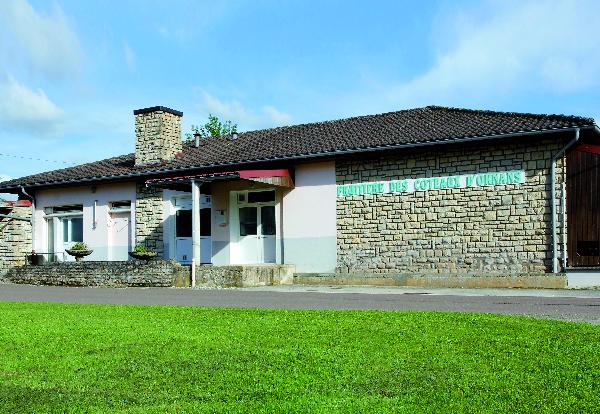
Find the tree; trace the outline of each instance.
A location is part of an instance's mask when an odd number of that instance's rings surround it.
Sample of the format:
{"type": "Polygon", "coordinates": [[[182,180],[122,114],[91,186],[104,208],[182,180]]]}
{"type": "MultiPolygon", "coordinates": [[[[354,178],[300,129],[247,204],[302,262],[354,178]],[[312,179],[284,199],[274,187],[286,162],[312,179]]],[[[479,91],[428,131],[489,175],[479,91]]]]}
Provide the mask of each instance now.
{"type": "Polygon", "coordinates": [[[192,139],[195,134],[199,134],[202,139],[210,137],[216,137],[233,134],[237,132],[237,124],[233,124],[230,120],[224,122],[220,121],[218,117],[211,114],[209,114],[208,118],[208,122],[201,126],[191,125],[192,133],[185,134],[188,139],[192,139]]]}

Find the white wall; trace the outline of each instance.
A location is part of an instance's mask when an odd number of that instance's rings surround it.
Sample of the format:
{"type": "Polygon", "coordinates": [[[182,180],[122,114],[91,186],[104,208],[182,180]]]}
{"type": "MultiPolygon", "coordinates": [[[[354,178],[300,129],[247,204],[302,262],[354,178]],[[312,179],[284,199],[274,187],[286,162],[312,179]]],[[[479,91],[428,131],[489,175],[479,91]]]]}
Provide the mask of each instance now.
{"type": "Polygon", "coordinates": [[[104,184],[92,186],[66,187],[44,190],[40,190],[35,193],[36,202],[35,223],[36,228],[34,245],[37,252],[47,252],[48,248],[47,231],[44,208],[49,207],[73,204],[83,204],[83,240],[94,252],[88,259],[93,260],[108,260],[110,248],[109,233],[109,203],[114,201],[131,200],[132,204],[132,229],[135,229],[135,200],[136,194],[135,183],[116,183],[114,184],[104,184]],[[96,226],[93,225],[93,211],[94,201],[97,201],[96,218],[96,226]]]}
{"type": "Polygon", "coordinates": [[[335,164],[333,160],[329,162],[310,163],[297,165],[295,169],[295,188],[287,193],[283,200],[283,220],[284,260],[286,264],[295,264],[297,273],[328,273],[336,271],[336,187],[335,164]]]}

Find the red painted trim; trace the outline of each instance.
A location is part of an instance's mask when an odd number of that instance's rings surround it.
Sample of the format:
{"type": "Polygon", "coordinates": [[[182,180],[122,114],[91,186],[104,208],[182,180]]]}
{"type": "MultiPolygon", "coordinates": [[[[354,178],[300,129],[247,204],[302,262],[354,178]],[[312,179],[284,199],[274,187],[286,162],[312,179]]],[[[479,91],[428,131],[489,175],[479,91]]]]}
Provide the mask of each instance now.
{"type": "Polygon", "coordinates": [[[580,144],[576,149],[577,151],[590,153],[599,154],[600,154],[600,145],[586,144],[580,144]]]}
{"type": "Polygon", "coordinates": [[[251,178],[279,177],[289,177],[290,175],[288,169],[276,169],[272,170],[247,170],[239,171],[240,178],[246,179],[251,178]]]}
{"type": "Polygon", "coordinates": [[[16,206],[19,207],[30,207],[32,206],[32,202],[29,200],[19,200],[16,202],[16,206]]]}

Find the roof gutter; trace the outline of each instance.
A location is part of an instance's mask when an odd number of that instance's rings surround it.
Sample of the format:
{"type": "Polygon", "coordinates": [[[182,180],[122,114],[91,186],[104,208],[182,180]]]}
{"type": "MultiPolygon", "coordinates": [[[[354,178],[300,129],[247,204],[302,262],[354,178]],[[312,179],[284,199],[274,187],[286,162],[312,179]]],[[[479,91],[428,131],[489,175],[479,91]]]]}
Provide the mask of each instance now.
{"type": "MultiPolygon", "coordinates": [[[[218,163],[199,166],[172,168],[129,174],[94,177],[82,180],[77,179],[26,185],[30,188],[49,187],[54,185],[77,184],[83,184],[101,181],[118,180],[133,178],[146,177],[159,174],[161,175],[171,173],[184,171],[197,170],[202,171],[222,167],[236,166],[257,164],[276,161],[290,161],[321,158],[342,155],[349,155],[361,153],[400,149],[415,148],[437,145],[469,143],[494,139],[506,138],[564,132],[580,130],[594,129],[600,136],[600,128],[595,125],[585,125],[585,126],[554,129],[547,129],[532,131],[523,131],[505,134],[498,134],[468,137],[456,139],[450,138],[442,140],[430,141],[402,144],[389,144],[377,146],[340,150],[336,150],[314,153],[298,154],[291,156],[275,157],[269,158],[218,163]]],[[[17,185],[10,187],[0,187],[0,191],[13,190],[19,189],[21,185],[17,185]]]]}

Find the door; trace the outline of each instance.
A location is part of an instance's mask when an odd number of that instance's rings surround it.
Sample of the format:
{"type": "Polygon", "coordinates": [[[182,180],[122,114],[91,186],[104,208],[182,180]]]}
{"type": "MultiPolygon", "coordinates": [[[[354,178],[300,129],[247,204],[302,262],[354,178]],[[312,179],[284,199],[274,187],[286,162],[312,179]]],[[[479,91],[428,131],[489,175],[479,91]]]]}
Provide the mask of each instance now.
{"type": "Polygon", "coordinates": [[[262,253],[262,263],[276,263],[276,229],[275,210],[275,206],[262,206],[260,207],[259,242],[262,253]]]}
{"type": "Polygon", "coordinates": [[[247,206],[239,208],[239,242],[240,259],[241,263],[249,264],[262,263],[275,263],[276,259],[276,232],[275,209],[275,205],[268,205],[266,206],[247,206]]]}
{"type": "Polygon", "coordinates": [[[110,236],[110,260],[115,261],[125,261],[129,260],[128,252],[131,251],[131,212],[115,212],[110,214],[111,221],[110,236]]]}
{"type": "Polygon", "coordinates": [[[175,234],[176,260],[181,263],[190,263],[193,257],[192,248],[192,210],[178,210],[175,214],[175,234]]]}
{"type": "Polygon", "coordinates": [[[246,264],[260,263],[258,229],[258,207],[252,206],[247,207],[239,207],[239,240],[240,262],[246,264]]]}
{"type": "Polygon", "coordinates": [[[591,266],[600,266],[600,146],[590,145],[583,145],[568,154],[567,159],[567,232],[568,266],[574,267],[591,266]]]}
{"type": "Polygon", "coordinates": [[[56,262],[55,241],[55,236],[54,231],[55,227],[54,218],[49,218],[46,220],[47,232],[47,244],[48,256],[47,260],[50,262],[56,262]]]}
{"type": "MultiPolygon", "coordinates": [[[[75,217],[65,217],[60,219],[61,225],[60,225],[62,233],[62,242],[63,252],[66,250],[71,248],[75,243],[79,242],[83,242],[83,216],[77,216],[75,217]]],[[[69,261],[75,260],[75,258],[69,255],[64,255],[64,260],[69,261]]]]}
{"type": "MultiPolygon", "coordinates": [[[[180,209],[176,210],[175,215],[175,254],[176,260],[182,263],[191,263],[193,256],[192,221],[191,199],[187,198],[183,200],[179,200],[174,204],[180,206],[180,209]]],[[[212,201],[210,195],[202,195],[200,205],[200,237],[201,263],[208,264],[212,262],[212,250],[211,207],[212,201]]]]}

